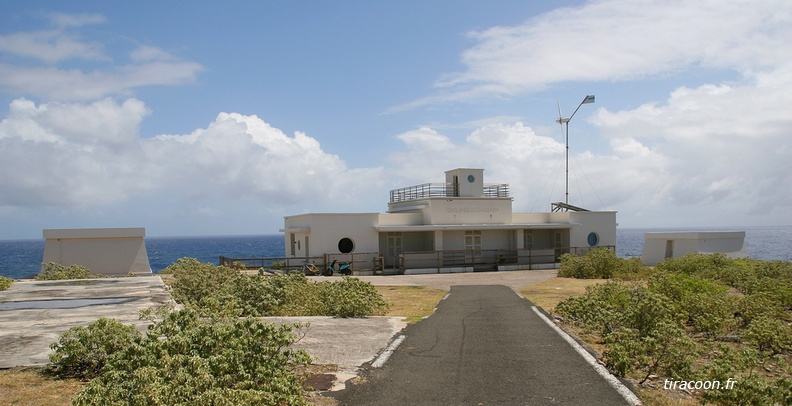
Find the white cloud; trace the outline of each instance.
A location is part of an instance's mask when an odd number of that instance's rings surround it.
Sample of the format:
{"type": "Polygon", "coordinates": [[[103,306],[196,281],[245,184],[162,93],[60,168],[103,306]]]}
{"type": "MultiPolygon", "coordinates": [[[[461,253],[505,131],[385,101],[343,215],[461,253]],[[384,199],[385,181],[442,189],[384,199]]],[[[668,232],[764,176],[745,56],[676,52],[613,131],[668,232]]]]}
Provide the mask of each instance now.
{"type": "Polygon", "coordinates": [[[148,111],[142,102],[132,99],[120,105],[108,99],[85,105],[76,105],[53,103],[38,106],[21,98],[11,103],[9,116],[0,123],[0,186],[4,191],[0,200],[0,205],[43,207],[47,206],[84,207],[121,202],[135,193],[152,187],[151,180],[139,174],[147,172],[134,139],[136,128],[148,111]]]}
{"type": "Polygon", "coordinates": [[[184,61],[154,46],[139,45],[129,52],[129,63],[117,63],[103,52],[102,46],[98,41],[87,40],[67,29],[105,21],[101,15],[85,14],[54,14],[50,17],[60,29],[47,31],[19,32],[0,36],[0,56],[9,55],[0,64],[0,88],[11,94],[37,97],[46,100],[69,101],[92,101],[108,96],[131,96],[138,87],[161,85],[180,85],[194,82],[200,72],[204,70],[203,66],[194,62],[184,61]],[[80,68],[63,68],[59,64],[73,60],[99,62],[94,69],[82,64],[80,68]],[[33,61],[19,62],[19,56],[33,61]]]}
{"type": "Polygon", "coordinates": [[[53,63],[70,59],[101,60],[108,60],[98,43],[83,41],[73,36],[65,34],[60,31],[37,31],[0,35],[0,51],[23,57],[36,59],[49,63],[53,63]]]}
{"type": "Polygon", "coordinates": [[[52,24],[59,28],[63,28],[80,27],[86,25],[104,23],[106,20],[104,16],[100,14],[90,13],[79,13],[75,14],[61,13],[50,13],[48,16],[52,24]]]}
{"type": "Polygon", "coordinates": [[[727,69],[750,75],[785,63],[792,51],[788,38],[792,37],[792,4],[784,0],[757,2],[747,0],[725,2],[713,0],[701,1],[639,1],[604,0],[590,2],[578,7],[560,8],[533,18],[518,26],[496,27],[468,34],[477,44],[463,53],[462,60],[467,70],[447,75],[436,83],[440,92],[390,110],[396,111],[449,100],[472,101],[487,95],[509,95],[542,90],[554,84],[572,81],[623,81],[667,75],[693,68],[727,69]]]}
{"type": "Polygon", "coordinates": [[[135,88],[154,85],[177,85],[193,82],[199,72],[203,70],[202,65],[191,62],[170,62],[161,61],[135,65],[120,66],[113,71],[101,71],[85,72],[76,69],[64,70],[51,67],[45,68],[29,68],[4,64],[0,64],[0,87],[5,87],[13,93],[32,95],[50,100],[71,101],[87,101],[115,95],[131,95],[135,88]]]}
{"type": "Polygon", "coordinates": [[[252,198],[264,204],[279,206],[297,202],[303,205],[312,201],[319,207],[356,207],[370,201],[365,191],[381,186],[380,169],[349,169],[340,157],[324,152],[317,140],[299,132],[289,136],[255,116],[247,116],[235,113],[222,113],[207,127],[182,135],[163,135],[149,139],[139,138],[137,131],[141,121],[149,112],[144,103],[136,99],[129,99],[120,104],[110,99],[87,104],[48,103],[37,106],[31,101],[19,99],[11,103],[9,116],[0,123],[0,188],[7,192],[0,196],[0,206],[41,207],[92,207],[122,202],[146,191],[165,191],[185,199],[199,201],[218,196],[231,200],[252,198]]]}

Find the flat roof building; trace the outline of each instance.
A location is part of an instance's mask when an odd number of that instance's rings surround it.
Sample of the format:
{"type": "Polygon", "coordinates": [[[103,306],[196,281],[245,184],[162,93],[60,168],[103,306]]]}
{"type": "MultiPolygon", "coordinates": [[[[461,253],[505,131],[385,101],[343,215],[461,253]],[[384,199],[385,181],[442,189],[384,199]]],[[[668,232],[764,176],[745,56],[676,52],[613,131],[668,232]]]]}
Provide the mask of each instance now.
{"type": "Polygon", "coordinates": [[[354,273],[421,273],[495,271],[555,268],[562,253],[584,253],[596,247],[606,247],[616,250],[616,211],[591,211],[555,202],[551,212],[513,213],[508,184],[494,184],[484,183],[484,169],[458,168],[445,172],[445,183],[427,183],[391,190],[387,213],[312,213],[284,217],[286,258],[327,264],[333,260],[352,262],[354,273]]]}
{"type": "Polygon", "coordinates": [[[744,241],[745,231],[688,231],[686,232],[645,232],[645,240],[642,258],[646,265],[653,266],[667,259],[681,257],[689,253],[700,253],[704,254],[721,253],[732,259],[748,257],[744,241]]]}
{"type": "Polygon", "coordinates": [[[45,246],[43,258],[44,263],[54,262],[65,266],[80,265],[86,268],[93,273],[110,276],[145,275],[152,275],[144,241],[145,233],[145,228],[92,228],[88,229],[43,229],[43,236],[45,240],[45,246]]]}

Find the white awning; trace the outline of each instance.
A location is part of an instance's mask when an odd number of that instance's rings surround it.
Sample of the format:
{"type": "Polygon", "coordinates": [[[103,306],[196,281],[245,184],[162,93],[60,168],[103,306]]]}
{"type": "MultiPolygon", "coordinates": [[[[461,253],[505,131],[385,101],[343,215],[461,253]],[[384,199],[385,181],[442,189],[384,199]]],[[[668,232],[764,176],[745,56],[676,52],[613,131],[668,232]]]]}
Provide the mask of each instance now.
{"type": "Polygon", "coordinates": [[[375,229],[381,232],[397,232],[420,231],[457,230],[505,230],[528,229],[570,229],[581,225],[577,223],[540,223],[538,224],[447,224],[425,225],[387,225],[375,226],[375,229]]]}

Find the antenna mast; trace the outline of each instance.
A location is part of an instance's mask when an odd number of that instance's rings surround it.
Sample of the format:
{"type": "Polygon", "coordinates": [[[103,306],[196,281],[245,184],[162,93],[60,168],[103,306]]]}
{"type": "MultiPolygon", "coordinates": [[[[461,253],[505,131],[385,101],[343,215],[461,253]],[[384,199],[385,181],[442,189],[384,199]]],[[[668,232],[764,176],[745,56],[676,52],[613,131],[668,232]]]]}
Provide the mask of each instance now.
{"type": "Polygon", "coordinates": [[[569,126],[569,122],[583,104],[595,103],[595,95],[587,95],[575,110],[570,117],[566,118],[562,117],[560,106],[560,101],[558,104],[559,118],[555,121],[560,124],[565,128],[566,158],[566,174],[565,197],[565,206],[569,207],[569,137],[568,132],[569,126]]]}

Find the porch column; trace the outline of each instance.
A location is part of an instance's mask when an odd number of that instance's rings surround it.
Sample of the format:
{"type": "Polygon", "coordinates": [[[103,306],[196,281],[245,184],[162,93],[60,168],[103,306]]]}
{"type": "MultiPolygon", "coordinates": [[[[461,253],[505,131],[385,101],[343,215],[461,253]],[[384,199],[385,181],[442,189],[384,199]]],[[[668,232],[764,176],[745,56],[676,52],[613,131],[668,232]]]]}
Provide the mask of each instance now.
{"type": "Polygon", "coordinates": [[[434,233],[434,250],[436,251],[440,251],[444,249],[443,246],[443,231],[441,230],[435,230],[434,233]]]}

